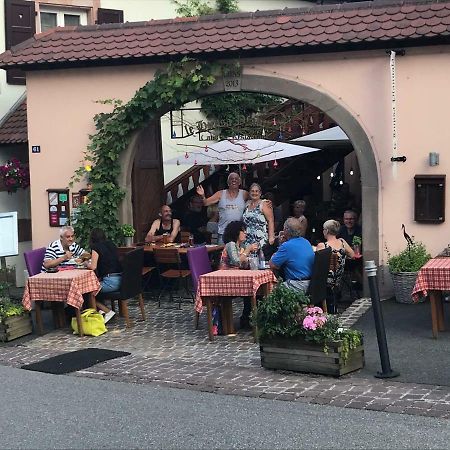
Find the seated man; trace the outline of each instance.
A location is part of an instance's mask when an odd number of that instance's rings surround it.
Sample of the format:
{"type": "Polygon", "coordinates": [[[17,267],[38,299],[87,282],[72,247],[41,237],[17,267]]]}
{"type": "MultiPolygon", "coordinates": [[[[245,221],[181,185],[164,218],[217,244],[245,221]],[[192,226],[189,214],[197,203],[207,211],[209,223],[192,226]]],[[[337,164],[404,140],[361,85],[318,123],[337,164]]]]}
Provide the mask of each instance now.
{"type": "Polygon", "coordinates": [[[285,285],[290,288],[306,291],[309,285],[309,281],[311,277],[314,260],[314,252],[310,243],[302,237],[305,232],[305,223],[296,218],[291,217],[284,222],[283,237],[284,241],[280,246],[276,253],[274,253],[269,262],[270,268],[277,270],[282,269],[284,273],[285,285]]]}
{"type": "Polygon", "coordinates": [[[171,208],[167,205],[161,206],[159,214],[160,218],[153,221],[152,225],[145,239],[146,242],[162,242],[164,238],[163,235],[168,235],[168,242],[173,243],[176,239],[180,230],[180,221],[177,219],[172,219],[172,212],[171,208]]]}
{"type": "Polygon", "coordinates": [[[341,226],[339,232],[338,237],[343,239],[351,246],[353,245],[352,241],[354,236],[362,237],[362,230],[361,226],[357,224],[358,215],[355,211],[351,210],[347,210],[344,212],[343,219],[344,225],[341,226]]]}
{"type": "Polygon", "coordinates": [[[74,264],[76,258],[80,262],[90,258],[90,254],[87,252],[79,245],[75,241],[75,236],[73,227],[69,226],[63,226],[60,231],[60,239],[56,240],[49,244],[46,250],[41,271],[45,272],[49,269],[59,266],[74,264]]]}
{"type": "Polygon", "coordinates": [[[183,218],[182,223],[182,229],[189,232],[193,235],[194,239],[194,243],[198,244],[206,242],[206,226],[208,219],[206,213],[206,208],[203,207],[203,199],[199,195],[195,195],[190,198],[188,210],[183,218]]]}

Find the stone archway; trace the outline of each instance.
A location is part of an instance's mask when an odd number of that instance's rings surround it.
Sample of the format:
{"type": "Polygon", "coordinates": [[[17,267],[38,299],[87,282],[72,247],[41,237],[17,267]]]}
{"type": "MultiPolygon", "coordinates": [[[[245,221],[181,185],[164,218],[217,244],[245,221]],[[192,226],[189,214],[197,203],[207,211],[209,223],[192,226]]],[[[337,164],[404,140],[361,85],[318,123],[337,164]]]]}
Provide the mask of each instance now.
{"type": "MultiPolygon", "coordinates": [[[[361,184],[363,209],[362,214],[364,253],[365,260],[372,260],[379,261],[378,195],[378,170],[373,150],[369,140],[363,128],[352,114],[334,99],[328,95],[315,89],[296,82],[275,77],[243,74],[241,80],[241,91],[260,93],[266,93],[307,102],[317,107],[338,123],[351,140],[357,156],[361,173],[361,184]]],[[[121,164],[122,170],[119,183],[126,191],[126,195],[119,212],[121,223],[132,223],[133,213],[131,199],[131,173],[134,159],[136,154],[138,137],[141,131],[137,131],[132,138],[127,149],[121,156],[121,164]]],[[[218,79],[215,84],[205,91],[199,93],[199,97],[225,92],[222,79],[218,79]]],[[[168,111],[161,111],[162,115],[168,111]]]]}

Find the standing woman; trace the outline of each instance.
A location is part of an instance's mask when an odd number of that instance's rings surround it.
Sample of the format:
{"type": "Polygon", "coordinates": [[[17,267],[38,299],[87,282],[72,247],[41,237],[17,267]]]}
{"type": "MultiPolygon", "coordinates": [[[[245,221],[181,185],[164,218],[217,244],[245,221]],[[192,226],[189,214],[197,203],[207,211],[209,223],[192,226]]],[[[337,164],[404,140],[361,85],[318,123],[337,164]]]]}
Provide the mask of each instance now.
{"type": "Polygon", "coordinates": [[[327,281],[327,285],[334,288],[339,285],[344,272],[346,257],[353,259],[355,255],[353,250],[343,238],[337,238],[340,228],[340,223],[334,220],[327,220],[323,225],[323,235],[327,242],[318,244],[316,250],[320,250],[329,247],[332,249],[332,253],[337,255],[337,263],[335,268],[330,268],[327,281]]]}
{"type": "Polygon", "coordinates": [[[249,192],[250,199],[248,201],[243,214],[243,220],[246,226],[247,237],[246,235],[245,245],[257,243],[260,250],[264,245],[268,244],[272,245],[275,239],[274,234],[274,218],[273,209],[268,206],[268,202],[261,199],[262,191],[260,185],[254,182],[250,187],[249,192]]]}
{"type": "Polygon", "coordinates": [[[218,204],[219,217],[218,222],[218,242],[223,244],[223,235],[228,224],[233,221],[240,221],[245,208],[245,204],[249,197],[248,192],[244,190],[240,189],[241,179],[237,173],[231,172],[227,179],[228,189],[218,191],[210,197],[206,199],[204,190],[202,185],[197,186],[197,192],[203,200],[203,206],[209,206],[214,204],[218,204]]]}
{"type": "MultiPolygon", "coordinates": [[[[122,279],[122,267],[118,257],[118,251],[116,246],[112,241],[107,240],[103,230],[96,228],[91,231],[90,240],[90,244],[92,255],[90,261],[85,264],[88,269],[94,270],[100,281],[101,287],[100,293],[107,293],[119,290],[122,279]]],[[[105,323],[107,323],[116,313],[97,301],[97,307],[105,313],[105,323]]]]}

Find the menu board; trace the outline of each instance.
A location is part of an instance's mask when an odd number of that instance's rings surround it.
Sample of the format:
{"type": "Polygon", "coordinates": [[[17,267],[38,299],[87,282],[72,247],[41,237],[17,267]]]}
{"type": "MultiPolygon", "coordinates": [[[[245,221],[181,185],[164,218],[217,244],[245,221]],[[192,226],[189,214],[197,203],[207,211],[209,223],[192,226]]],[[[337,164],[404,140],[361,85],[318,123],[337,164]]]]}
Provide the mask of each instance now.
{"type": "Polygon", "coordinates": [[[47,189],[48,197],[48,201],[49,223],[50,227],[60,227],[66,225],[70,216],[69,193],[69,189],[47,189]]]}
{"type": "Polygon", "coordinates": [[[4,213],[0,213],[0,257],[11,256],[18,254],[18,233],[17,216],[17,212],[8,212],[4,213]]]}

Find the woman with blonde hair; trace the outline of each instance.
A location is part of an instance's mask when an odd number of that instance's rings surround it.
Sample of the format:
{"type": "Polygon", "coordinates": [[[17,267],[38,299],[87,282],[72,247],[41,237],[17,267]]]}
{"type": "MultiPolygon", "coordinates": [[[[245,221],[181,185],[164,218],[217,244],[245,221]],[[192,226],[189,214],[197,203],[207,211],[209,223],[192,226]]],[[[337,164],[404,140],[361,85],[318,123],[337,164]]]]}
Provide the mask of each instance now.
{"type": "Polygon", "coordinates": [[[327,242],[318,244],[316,250],[320,250],[329,247],[332,249],[332,256],[337,260],[335,264],[332,264],[329,271],[327,283],[329,287],[333,288],[339,286],[344,270],[346,257],[353,259],[355,255],[353,250],[344,239],[335,237],[338,235],[340,228],[340,223],[335,220],[327,220],[323,225],[323,235],[327,242]]]}

